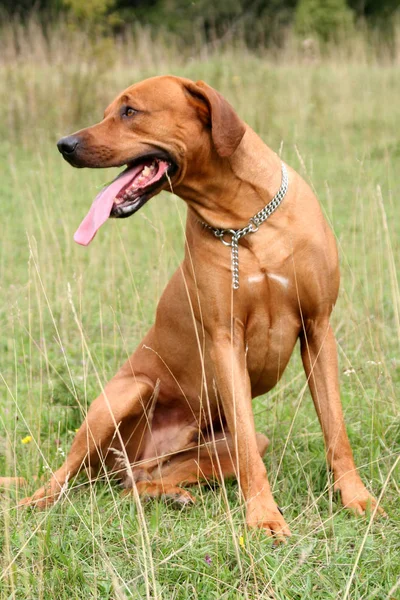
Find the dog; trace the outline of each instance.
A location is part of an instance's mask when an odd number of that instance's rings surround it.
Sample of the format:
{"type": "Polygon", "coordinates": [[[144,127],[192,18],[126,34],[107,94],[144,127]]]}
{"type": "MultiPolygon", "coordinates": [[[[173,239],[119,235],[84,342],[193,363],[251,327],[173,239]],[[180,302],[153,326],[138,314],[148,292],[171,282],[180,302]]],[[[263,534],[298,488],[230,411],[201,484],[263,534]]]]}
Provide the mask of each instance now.
{"type": "Polygon", "coordinates": [[[291,532],[273,497],[262,457],[268,445],[267,437],[256,433],[251,399],[271,390],[279,381],[298,340],[307,380],[324,436],[326,457],[344,506],[363,515],[368,505],[383,512],[362,482],[355,465],[345,426],[339,392],[337,352],[330,316],[338,296],[339,274],[336,241],[322,214],[318,201],[306,182],[259,138],[217,91],[205,83],[169,75],[147,79],[126,89],[109,105],[101,122],[61,139],[57,145],[64,159],[75,167],[99,168],[125,166],[123,173],[99,193],[74,237],[77,242],[87,246],[108,218],[129,218],[150,199],[163,190],[174,192],[187,203],[186,247],[184,260],[170,280],[159,302],[154,324],[136,350],[91,405],[86,418],[75,437],[65,462],[53,475],[49,482],[20,504],[43,507],[55,501],[71,479],[84,468],[93,476],[105,466],[119,476],[125,486],[147,496],[170,496],[184,503],[195,500],[184,486],[209,478],[237,477],[246,509],[246,522],[283,541],[291,532]]]}

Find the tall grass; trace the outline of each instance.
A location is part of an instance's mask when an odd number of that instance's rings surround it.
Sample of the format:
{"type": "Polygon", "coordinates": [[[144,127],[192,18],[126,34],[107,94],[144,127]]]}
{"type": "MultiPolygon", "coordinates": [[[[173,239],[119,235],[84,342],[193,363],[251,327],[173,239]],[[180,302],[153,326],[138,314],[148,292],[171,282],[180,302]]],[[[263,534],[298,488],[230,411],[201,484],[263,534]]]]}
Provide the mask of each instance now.
{"type": "MultiPolygon", "coordinates": [[[[0,64],[1,76],[0,101],[3,108],[3,116],[0,127],[11,139],[26,144],[37,135],[67,130],[88,122],[96,115],[100,118],[103,110],[113,93],[135,80],[151,75],[165,72],[208,73],[208,64],[219,64],[219,68],[213,70],[218,82],[226,80],[225,61],[232,68],[238,61],[252,65],[253,55],[246,47],[240,34],[207,43],[200,34],[194,37],[192,45],[182,47],[177,37],[169,33],[136,26],[113,38],[95,36],[90,28],[85,30],[66,20],[44,23],[34,14],[25,22],[17,18],[0,20],[0,64]]],[[[321,46],[316,39],[301,40],[288,31],[282,31],[282,43],[280,47],[260,48],[257,54],[267,66],[298,66],[311,73],[327,64],[333,66],[343,64],[375,68],[398,65],[400,61],[400,25],[395,29],[391,44],[382,44],[377,34],[360,29],[350,38],[344,36],[339,44],[321,46]]],[[[236,80],[236,88],[241,89],[241,83],[236,80]]],[[[228,72],[229,87],[231,82],[228,72]]]]}
{"type": "Polygon", "coordinates": [[[289,36],[282,49],[251,53],[238,41],[226,41],[215,49],[196,40],[191,51],[182,52],[176,41],[139,29],[119,40],[97,39],[62,22],[45,29],[33,18],[25,28],[16,22],[2,25],[0,33],[0,136],[2,233],[0,241],[1,336],[0,473],[33,478],[58,467],[91,400],[128,354],[138,344],[152,322],[158,297],[183,255],[183,201],[165,194],[154,199],[132,219],[106,224],[88,250],[73,244],[72,235],[108,172],[73,170],[59,156],[54,144],[60,136],[101,119],[104,108],[122,88],[145,77],[168,72],[205,80],[220,90],[254,129],[311,183],[336,234],[341,257],[342,287],[333,322],[338,339],[342,395],[350,437],[363,479],[374,494],[379,496],[391,519],[374,522],[346,515],[327,481],[322,438],[296,351],[279,387],[254,402],[258,430],[266,432],[272,443],[265,459],[276,497],[294,534],[287,547],[275,549],[261,534],[245,532],[236,484],[228,482],[224,488],[196,488],[197,506],[178,512],[162,501],[140,506],[131,498],[121,499],[117,485],[105,479],[92,486],[79,478],[62,501],[48,512],[19,512],[15,509],[18,492],[6,492],[1,499],[1,598],[73,598],[258,599],[397,598],[400,591],[399,486],[400,414],[398,394],[400,379],[400,298],[398,282],[399,233],[400,89],[397,53],[385,57],[361,36],[323,51],[309,44],[302,46],[289,36]]]}

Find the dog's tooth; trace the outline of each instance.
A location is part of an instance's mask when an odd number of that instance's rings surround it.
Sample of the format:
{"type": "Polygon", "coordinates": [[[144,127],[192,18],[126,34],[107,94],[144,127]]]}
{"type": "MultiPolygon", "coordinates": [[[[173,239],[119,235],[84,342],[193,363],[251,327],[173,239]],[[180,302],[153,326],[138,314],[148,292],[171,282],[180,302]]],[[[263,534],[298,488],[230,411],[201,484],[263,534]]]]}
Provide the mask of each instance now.
{"type": "Polygon", "coordinates": [[[147,177],[150,173],[151,171],[149,167],[148,166],[144,167],[144,168],[142,172],[142,176],[147,177]]]}

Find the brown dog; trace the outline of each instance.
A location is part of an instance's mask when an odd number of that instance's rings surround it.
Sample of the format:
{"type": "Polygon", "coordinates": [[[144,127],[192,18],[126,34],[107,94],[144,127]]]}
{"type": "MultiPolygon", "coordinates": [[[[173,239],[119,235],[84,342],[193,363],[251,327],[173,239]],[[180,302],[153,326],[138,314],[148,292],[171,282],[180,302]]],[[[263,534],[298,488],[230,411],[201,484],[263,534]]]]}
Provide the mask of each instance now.
{"type": "Polygon", "coordinates": [[[327,458],[345,506],[363,514],[368,502],[377,505],[357,474],[344,422],[339,394],[336,346],[329,319],[337,297],[339,282],[338,258],[334,237],[323,217],[316,198],[302,178],[287,166],[288,190],[281,161],[239,117],[221,95],[204,83],[171,76],[148,79],[123,91],[107,109],[102,122],[59,141],[58,145],[65,159],[74,166],[99,168],[125,165],[129,168],[98,195],[74,239],[87,245],[108,216],[125,217],[137,211],[148,199],[163,190],[172,190],[188,204],[185,257],[160,298],[155,323],[138,348],[92,404],[64,464],[44,487],[22,503],[44,506],[54,501],[83,466],[95,472],[104,465],[120,473],[126,487],[136,485],[139,493],[176,495],[183,501],[192,499],[189,493],[176,486],[206,478],[236,474],[246,505],[247,522],[281,538],[291,533],[272,496],[262,456],[268,443],[265,437],[255,433],[251,399],[272,389],[281,377],[299,337],[305,371],[324,436],[327,458]],[[267,223],[254,217],[281,190],[267,223]],[[248,225],[246,234],[235,233],[248,225]],[[231,247],[223,246],[218,236],[231,247]]]}

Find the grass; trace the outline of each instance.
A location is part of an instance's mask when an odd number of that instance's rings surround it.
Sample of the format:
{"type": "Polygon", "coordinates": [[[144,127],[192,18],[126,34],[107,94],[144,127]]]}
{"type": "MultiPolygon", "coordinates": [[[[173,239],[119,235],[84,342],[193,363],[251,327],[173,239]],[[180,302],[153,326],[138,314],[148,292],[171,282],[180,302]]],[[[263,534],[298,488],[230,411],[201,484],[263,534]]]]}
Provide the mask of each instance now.
{"type": "Polygon", "coordinates": [[[286,546],[276,548],[258,532],[246,532],[236,484],[229,481],[224,488],[196,488],[197,505],[181,511],[159,500],[139,507],[132,498],[121,498],[118,486],[104,478],[92,486],[77,478],[65,499],[47,512],[15,510],[18,496],[35,488],[33,481],[25,491],[3,493],[0,498],[1,598],[192,599],[388,599],[400,597],[399,485],[400,413],[398,394],[400,379],[400,296],[396,270],[399,253],[400,223],[398,216],[400,149],[398,134],[400,118],[398,66],[387,62],[337,56],[311,59],[289,51],[275,58],[229,49],[185,58],[144,38],[132,38],[132,59],[125,58],[129,45],[107,53],[107,41],[97,46],[67,32],[51,52],[33,25],[18,56],[8,34],[0,61],[0,102],[4,118],[0,127],[2,236],[0,240],[1,336],[0,473],[31,478],[59,467],[91,400],[137,344],[152,323],[159,295],[183,255],[184,202],[167,194],[155,198],[131,220],[107,223],[88,250],[73,244],[72,235],[99,187],[111,173],[71,169],[59,156],[54,143],[62,135],[100,119],[105,106],[121,88],[150,75],[170,72],[209,82],[230,99],[241,116],[314,187],[338,239],[343,284],[333,320],[338,342],[342,396],[349,434],[363,479],[374,494],[379,495],[390,519],[358,519],[344,512],[327,479],[322,438],[301,367],[297,349],[279,386],[254,404],[258,430],[266,432],[272,443],[265,458],[275,496],[294,535],[286,546]],[[86,348],[76,322],[82,323],[86,348]]]}

